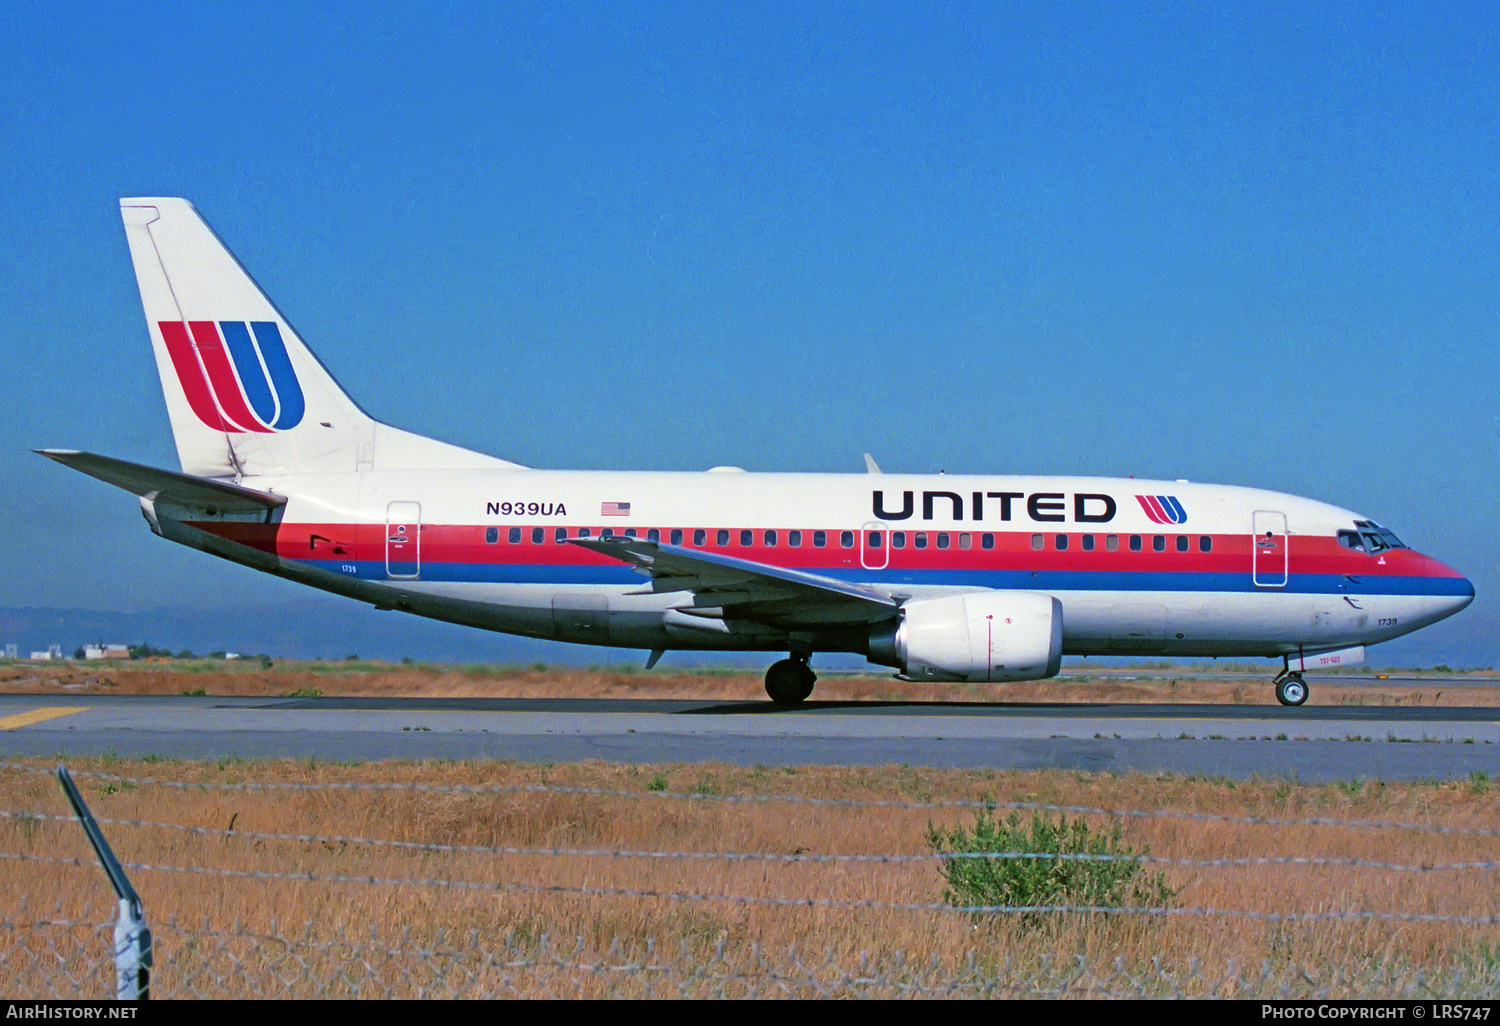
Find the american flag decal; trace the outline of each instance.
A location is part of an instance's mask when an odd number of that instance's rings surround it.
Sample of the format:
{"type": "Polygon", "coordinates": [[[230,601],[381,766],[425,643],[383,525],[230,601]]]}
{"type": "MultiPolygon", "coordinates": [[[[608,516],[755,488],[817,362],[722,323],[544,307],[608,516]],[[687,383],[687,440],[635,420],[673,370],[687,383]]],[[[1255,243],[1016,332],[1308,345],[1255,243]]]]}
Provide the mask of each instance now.
{"type": "Polygon", "coordinates": [[[631,512],[631,504],[628,502],[603,502],[601,505],[601,516],[629,516],[631,512]]]}

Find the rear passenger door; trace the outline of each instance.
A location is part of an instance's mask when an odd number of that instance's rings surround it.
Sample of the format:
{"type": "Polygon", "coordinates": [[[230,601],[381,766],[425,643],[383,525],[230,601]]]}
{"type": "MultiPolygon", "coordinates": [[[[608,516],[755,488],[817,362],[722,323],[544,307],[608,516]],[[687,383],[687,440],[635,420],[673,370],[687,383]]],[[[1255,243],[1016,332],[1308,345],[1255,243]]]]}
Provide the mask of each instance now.
{"type": "Polygon", "coordinates": [[[417,579],[420,575],[420,547],[421,513],[420,503],[411,501],[392,501],[387,506],[385,541],[385,554],[386,576],[391,579],[417,579]]]}

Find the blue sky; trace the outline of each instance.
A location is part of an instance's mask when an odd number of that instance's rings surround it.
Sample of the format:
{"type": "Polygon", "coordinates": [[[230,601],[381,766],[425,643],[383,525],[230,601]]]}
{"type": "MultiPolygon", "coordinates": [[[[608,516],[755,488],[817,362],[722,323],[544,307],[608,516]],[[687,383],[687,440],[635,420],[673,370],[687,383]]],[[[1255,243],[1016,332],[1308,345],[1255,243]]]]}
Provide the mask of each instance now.
{"type": "Polygon", "coordinates": [[[0,14],[0,349],[10,401],[0,431],[7,544],[0,553],[0,604],[137,609],[166,604],[253,605],[301,594],[293,588],[150,537],[128,497],[30,455],[30,447],[70,446],[171,467],[175,460],[115,203],[124,194],[191,198],[360,403],[382,420],[540,467],[857,470],[867,449],[889,470],[1129,474],[1261,485],[1366,511],[1475,579],[1479,601],[1443,630],[1497,661],[1493,526],[1500,433],[1497,293],[1500,19],[1492,5],[910,5],[244,5],[8,4],[0,14]]]}

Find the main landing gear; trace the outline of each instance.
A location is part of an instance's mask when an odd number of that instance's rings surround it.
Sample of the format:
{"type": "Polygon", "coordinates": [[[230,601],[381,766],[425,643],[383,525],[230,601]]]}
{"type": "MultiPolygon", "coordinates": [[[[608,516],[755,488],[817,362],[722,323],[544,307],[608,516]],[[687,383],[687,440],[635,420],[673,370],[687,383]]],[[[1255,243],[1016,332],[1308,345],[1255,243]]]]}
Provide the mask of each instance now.
{"type": "Polygon", "coordinates": [[[1277,699],[1283,706],[1301,706],[1306,702],[1309,694],[1309,688],[1301,673],[1290,671],[1289,660],[1284,662],[1283,671],[1273,680],[1277,699]]]}
{"type": "Polygon", "coordinates": [[[794,706],[801,703],[812,693],[816,677],[809,664],[809,656],[793,653],[790,658],[776,662],[766,671],[765,688],[773,703],[779,706],[794,706]]]}

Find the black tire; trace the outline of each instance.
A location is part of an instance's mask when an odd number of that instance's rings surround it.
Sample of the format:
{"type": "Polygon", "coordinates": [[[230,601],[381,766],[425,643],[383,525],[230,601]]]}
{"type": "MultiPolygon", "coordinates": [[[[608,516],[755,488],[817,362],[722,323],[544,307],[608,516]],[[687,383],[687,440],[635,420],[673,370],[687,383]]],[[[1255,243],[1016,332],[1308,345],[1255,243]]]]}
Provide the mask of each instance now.
{"type": "Polygon", "coordinates": [[[1306,702],[1309,695],[1309,689],[1304,679],[1298,674],[1293,674],[1285,677],[1276,683],[1276,696],[1281,705],[1288,706],[1301,706],[1306,702]]]}
{"type": "Polygon", "coordinates": [[[801,703],[811,691],[811,686],[805,680],[805,676],[810,676],[811,672],[804,664],[794,660],[786,659],[773,664],[766,672],[765,686],[766,691],[772,702],[779,706],[794,706],[801,703]]]}
{"type": "Polygon", "coordinates": [[[799,663],[801,674],[800,700],[806,700],[812,693],[817,679],[816,675],[806,663],[799,663]]]}

